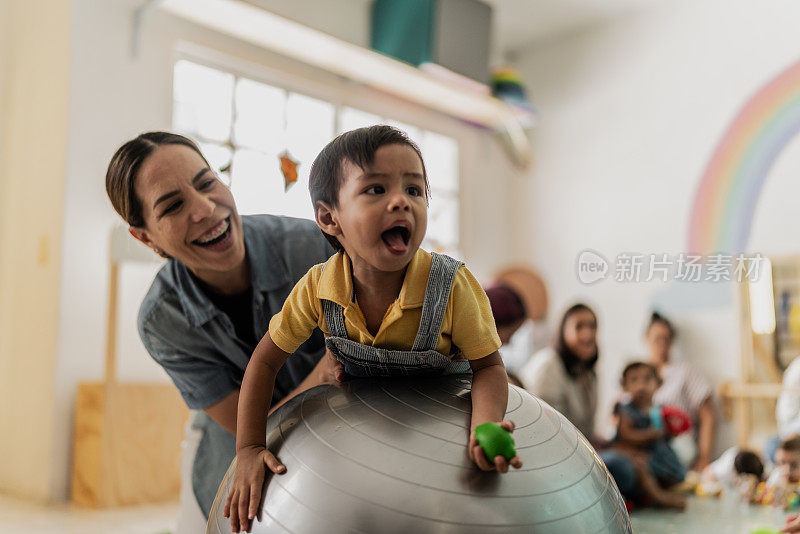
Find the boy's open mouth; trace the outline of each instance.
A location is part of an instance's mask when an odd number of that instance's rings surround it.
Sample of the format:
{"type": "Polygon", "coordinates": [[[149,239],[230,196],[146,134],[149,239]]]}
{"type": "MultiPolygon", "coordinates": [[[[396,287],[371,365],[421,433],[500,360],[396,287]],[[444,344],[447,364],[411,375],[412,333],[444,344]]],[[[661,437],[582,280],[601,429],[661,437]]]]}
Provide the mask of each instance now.
{"type": "Polygon", "coordinates": [[[380,235],[390,251],[396,254],[402,254],[407,250],[408,242],[410,238],[410,232],[408,228],[401,226],[395,226],[385,231],[380,235]]]}

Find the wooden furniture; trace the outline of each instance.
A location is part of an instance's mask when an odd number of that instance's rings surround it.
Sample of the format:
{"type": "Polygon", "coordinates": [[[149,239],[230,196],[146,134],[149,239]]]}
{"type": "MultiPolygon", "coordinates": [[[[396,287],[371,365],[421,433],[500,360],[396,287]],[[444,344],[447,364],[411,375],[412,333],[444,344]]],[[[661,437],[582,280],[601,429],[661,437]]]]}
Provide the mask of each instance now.
{"type": "MultiPolygon", "coordinates": [[[[722,383],[719,392],[723,402],[723,414],[727,417],[733,417],[736,425],[737,445],[744,447],[758,447],[763,438],[777,433],[775,414],[776,401],[783,391],[781,381],[783,372],[793,358],[800,355],[800,276],[800,258],[771,258],[769,274],[771,278],[769,304],[774,314],[774,331],[755,332],[753,326],[753,313],[760,313],[763,321],[765,310],[751,310],[751,287],[747,279],[739,283],[740,296],[739,323],[741,342],[741,381],[722,383]]],[[[800,396],[800,389],[795,392],[800,396]]]]}
{"type": "Polygon", "coordinates": [[[178,498],[180,487],[181,444],[188,411],[176,389],[171,384],[119,382],[117,378],[117,301],[120,264],[127,261],[157,261],[155,254],[127,234],[127,228],[116,228],[112,231],[111,244],[105,369],[103,381],[82,383],[78,387],[75,416],[72,475],[72,502],[85,506],[102,507],[171,501],[178,498]]]}

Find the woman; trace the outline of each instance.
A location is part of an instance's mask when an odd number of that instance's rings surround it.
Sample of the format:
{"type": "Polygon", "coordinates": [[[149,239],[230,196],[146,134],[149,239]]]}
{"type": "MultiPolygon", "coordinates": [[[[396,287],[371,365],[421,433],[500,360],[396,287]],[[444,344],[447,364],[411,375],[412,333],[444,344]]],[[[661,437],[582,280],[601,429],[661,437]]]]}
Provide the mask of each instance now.
{"type": "MultiPolygon", "coordinates": [[[[579,303],[570,307],[564,314],[560,323],[555,346],[542,349],[533,356],[520,371],[519,377],[526,389],[546,402],[561,413],[596,447],[602,442],[594,435],[594,422],[597,405],[597,378],[594,368],[598,360],[599,352],[597,342],[597,319],[595,313],[585,304],[579,303]]],[[[610,449],[599,453],[624,496],[631,497],[636,494],[638,477],[633,460],[621,453],[610,449]]]]}
{"type": "Polygon", "coordinates": [[[692,366],[685,362],[671,362],[671,350],[676,333],[672,323],[658,313],[653,312],[645,333],[645,339],[650,352],[649,363],[657,369],[662,383],[654,397],[654,402],[661,405],[675,405],[690,415],[696,432],[696,436],[685,441],[673,440],[673,445],[682,461],[696,471],[701,471],[711,462],[714,444],[716,417],[713,400],[713,390],[708,381],[692,366]]]}
{"type": "MultiPolygon", "coordinates": [[[[236,415],[239,389],[248,360],[274,313],[278,312],[293,286],[311,266],[326,260],[333,252],[312,221],[263,215],[240,218],[230,190],[223,184],[193,141],[185,137],[165,132],[150,132],[139,136],[120,147],[109,164],[105,187],[113,206],[130,227],[130,234],[169,261],[158,273],[142,303],[138,319],[139,334],[150,355],[165,369],[193,413],[183,464],[190,462],[192,494],[183,490],[178,532],[201,532],[220,482],[235,453],[236,415]]],[[[324,341],[319,331],[288,360],[276,379],[273,406],[296,393],[332,379],[333,363],[324,355],[324,341]]]]}
{"type": "Polygon", "coordinates": [[[545,348],[536,353],[519,372],[519,376],[526,389],[546,402],[561,413],[581,431],[591,441],[594,434],[594,420],[597,404],[597,378],[594,368],[598,359],[597,332],[597,320],[593,311],[585,304],[575,304],[566,311],[561,321],[555,346],[545,348]]]}

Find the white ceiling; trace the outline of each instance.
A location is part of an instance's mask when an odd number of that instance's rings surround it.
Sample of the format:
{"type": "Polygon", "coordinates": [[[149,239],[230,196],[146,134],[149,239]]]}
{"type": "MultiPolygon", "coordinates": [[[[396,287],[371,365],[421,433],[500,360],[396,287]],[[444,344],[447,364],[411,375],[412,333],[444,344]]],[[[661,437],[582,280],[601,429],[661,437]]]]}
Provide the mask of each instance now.
{"type": "Polygon", "coordinates": [[[504,53],[519,51],[535,43],[606,21],[634,10],[654,5],[661,0],[482,0],[494,7],[494,27],[497,34],[496,43],[504,53]]]}

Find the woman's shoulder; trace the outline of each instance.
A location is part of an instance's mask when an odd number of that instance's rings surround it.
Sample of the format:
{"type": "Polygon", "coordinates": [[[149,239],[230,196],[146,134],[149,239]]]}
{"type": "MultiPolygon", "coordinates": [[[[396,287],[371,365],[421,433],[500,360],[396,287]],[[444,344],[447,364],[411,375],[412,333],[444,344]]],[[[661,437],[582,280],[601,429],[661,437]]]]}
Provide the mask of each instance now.
{"type": "Polygon", "coordinates": [[[176,260],[169,260],[161,268],[156,275],[140,305],[137,321],[140,333],[146,330],[157,330],[163,328],[174,328],[177,322],[186,321],[185,315],[179,294],[176,270],[178,266],[176,260]]]}
{"type": "Polygon", "coordinates": [[[533,354],[523,367],[525,374],[538,375],[547,375],[551,376],[563,373],[563,366],[557,353],[553,347],[545,347],[533,354]]]}
{"type": "Polygon", "coordinates": [[[256,215],[245,215],[241,216],[243,226],[258,233],[269,237],[276,241],[288,238],[312,238],[316,240],[320,239],[324,240],[317,225],[314,221],[307,219],[266,214],[260,214],[256,215]]]}

